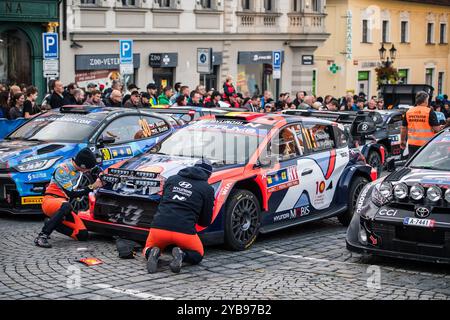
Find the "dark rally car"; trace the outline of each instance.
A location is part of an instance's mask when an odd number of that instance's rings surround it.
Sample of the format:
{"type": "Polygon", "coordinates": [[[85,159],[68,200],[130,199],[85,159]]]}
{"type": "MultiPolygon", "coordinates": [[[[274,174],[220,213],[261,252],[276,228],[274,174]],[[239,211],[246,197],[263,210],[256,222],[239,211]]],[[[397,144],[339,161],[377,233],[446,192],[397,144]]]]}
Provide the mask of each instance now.
{"type": "Polygon", "coordinates": [[[349,250],[358,252],[426,261],[450,263],[450,129],[446,129],[437,135],[410,160],[405,165],[386,177],[369,184],[362,190],[357,203],[352,221],[347,232],[347,246],[349,250]]]}

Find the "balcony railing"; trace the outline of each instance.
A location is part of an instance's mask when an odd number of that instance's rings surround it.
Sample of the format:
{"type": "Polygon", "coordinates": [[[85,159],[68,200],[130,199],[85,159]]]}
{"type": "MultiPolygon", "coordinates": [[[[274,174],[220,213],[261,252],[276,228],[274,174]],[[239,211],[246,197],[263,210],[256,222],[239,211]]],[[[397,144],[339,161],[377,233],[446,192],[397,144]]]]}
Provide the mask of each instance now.
{"type": "Polygon", "coordinates": [[[279,17],[282,15],[279,13],[268,13],[246,12],[237,12],[238,20],[238,32],[248,33],[269,32],[274,32],[279,30],[279,17]]]}
{"type": "Polygon", "coordinates": [[[288,31],[290,33],[322,33],[326,32],[325,24],[325,20],[326,14],[320,13],[289,13],[288,16],[289,20],[288,31]]]}

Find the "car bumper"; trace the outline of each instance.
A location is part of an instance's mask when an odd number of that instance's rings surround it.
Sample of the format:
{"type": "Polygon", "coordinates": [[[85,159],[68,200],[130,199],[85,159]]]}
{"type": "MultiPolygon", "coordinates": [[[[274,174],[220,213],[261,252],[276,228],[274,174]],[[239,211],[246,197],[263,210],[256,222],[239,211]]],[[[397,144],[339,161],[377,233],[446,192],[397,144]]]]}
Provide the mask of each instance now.
{"type": "Polygon", "coordinates": [[[416,261],[425,262],[429,262],[446,264],[450,264],[450,257],[440,257],[408,253],[388,250],[376,248],[370,246],[366,246],[358,242],[352,241],[347,238],[346,241],[346,246],[348,250],[354,252],[362,254],[367,254],[380,256],[392,258],[412,260],[416,261]]]}
{"type": "MultiPolygon", "coordinates": [[[[124,225],[97,220],[90,215],[90,213],[84,212],[79,214],[80,219],[81,218],[85,225],[88,231],[105,235],[110,236],[116,236],[121,238],[128,239],[140,242],[145,242],[148,235],[149,229],[124,225]]],[[[199,234],[201,240],[204,245],[211,245],[222,244],[224,241],[224,231],[216,231],[214,232],[208,232],[199,234]]]]}

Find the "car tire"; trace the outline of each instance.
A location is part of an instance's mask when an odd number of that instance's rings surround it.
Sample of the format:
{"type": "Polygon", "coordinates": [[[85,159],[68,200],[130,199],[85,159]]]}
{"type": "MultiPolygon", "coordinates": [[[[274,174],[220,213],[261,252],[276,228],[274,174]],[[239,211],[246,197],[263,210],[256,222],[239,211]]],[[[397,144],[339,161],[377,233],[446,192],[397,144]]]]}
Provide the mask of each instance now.
{"type": "Polygon", "coordinates": [[[338,219],[341,224],[348,227],[353,217],[354,209],[356,205],[359,196],[365,185],[369,183],[369,180],[360,176],[358,176],[353,179],[349,189],[348,198],[348,207],[347,211],[342,214],[338,216],[338,219]]]}
{"type": "Polygon", "coordinates": [[[376,151],[371,151],[367,159],[367,164],[376,169],[377,171],[378,176],[380,176],[382,172],[382,166],[383,168],[381,161],[381,155],[376,151]]]}
{"type": "Polygon", "coordinates": [[[236,189],[230,195],[227,201],[226,207],[224,231],[225,239],[225,244],[228,249],[235,251],[242,251],[248,249],[255,241],[259,233],[261,209],[258,199],[253,193],[246,190],[236,189]]]}

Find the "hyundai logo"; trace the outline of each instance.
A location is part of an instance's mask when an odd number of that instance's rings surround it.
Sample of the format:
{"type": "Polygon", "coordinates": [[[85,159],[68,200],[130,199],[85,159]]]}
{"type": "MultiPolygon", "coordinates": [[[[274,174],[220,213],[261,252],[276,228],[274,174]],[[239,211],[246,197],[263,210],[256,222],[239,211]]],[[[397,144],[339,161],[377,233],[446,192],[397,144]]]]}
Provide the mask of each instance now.
{"type": "Polygon", "coordinates": [[[420,218],[425,218],[429,216],[431,212],[429,211],[431,210],[425,207],[418,207],[415,212],[416,216],[420,218]]]}
{"type": "Polygon", "coordinates": [[[186,189],[191,189],[192,187],[192,185],[191,184],[187,182],[181,181],[180,183],[179,181],[179,186],[186,189]]]}

